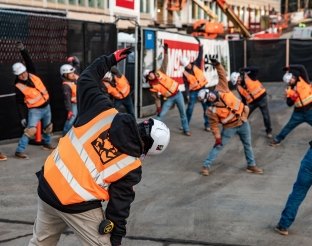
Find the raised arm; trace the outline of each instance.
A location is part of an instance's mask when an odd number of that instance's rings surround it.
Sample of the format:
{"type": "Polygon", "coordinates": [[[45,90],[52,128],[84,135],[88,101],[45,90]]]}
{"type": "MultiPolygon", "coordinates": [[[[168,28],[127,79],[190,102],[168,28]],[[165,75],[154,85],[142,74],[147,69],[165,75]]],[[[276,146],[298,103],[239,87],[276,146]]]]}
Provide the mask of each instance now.
{"type": "Polygon", "coordinates": [[[215,59],[210,59],[213,66],[216,68],[219,79],[219,81],[217,85],[216,86],[216,90],[218,91],[225,92],[229,92],[230,90],[228,84],[227,78],[226,76],[226,72],[223,66],[220,62],[215,59]]]}
{"type": "Polygon", "coordinates": [[[168,64],[168,44],[165,43],[164,46],[164,57],[162,63],[162,64],[159,70],[163,72],[164,73],[166,73],[168,64]]]}

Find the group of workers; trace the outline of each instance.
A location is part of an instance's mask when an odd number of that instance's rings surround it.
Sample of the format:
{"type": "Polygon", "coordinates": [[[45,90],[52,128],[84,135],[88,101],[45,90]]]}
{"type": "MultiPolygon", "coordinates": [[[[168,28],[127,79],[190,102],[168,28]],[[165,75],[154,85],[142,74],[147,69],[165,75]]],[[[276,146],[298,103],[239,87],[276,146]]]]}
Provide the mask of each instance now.
{"type": "MultiPolygon", "coordinates": [[[[62,233],[68,225],[85,245],[121,245],[122,237],[126,236],[126,220],[129,215],[130,206],[134,199],[133,186],[141,181],[141,164],[146,154],[161,154],[170,142],[170,130],[162,121],[174,104],[178,107],[183,134],[191,137],[190,123],[195,103],[199,101],[203,109],[204,130],[213,134],[215,142],[201,168],[200,172],[204,177],[210,174],[212,164],[224,146],[234,135],[238,135],[243,145],[247,163],[246,172],[262,175],[263,170],[256,165],[251,140],[251,130],[248,121],[249,116],[257,107],[261,110],[267,137],[272,140],[271,145],[276,146],[297,126],[305,121],[312,126],[312,89],[304,67],[296,65],[287,67],[283,80],[287,85],[286,96],[288,105],[295,108],[290,120],[280,132],[273,138],[266,90],[257,77],[258,69],[251,67],[247,67],[231,74],[230,79],[238,94],[230,90],[225,69],[217,59],[210,58],[211,65],[217,70],[219,80],[216,86],[207,88],[207,80],[201,68],[202,46],[199,39],[199,56],[193,63],[184,56],[181,60],[181,64],[184,68],[183,77],[188,95],[187,109],[178,83],[166,74],[168,45],[164,43],[164,58],[161,68],[155,71],[145,71],[144,75],[150,86],[150,90],[155,100],[159,102],[161,97],[165,98],[163,105],[157,104],[158,115],[156,119],[151,118],[139,123],[135,120],[133,106],[130,96],[130,85],[126,78],[117,68],[116,64],[132,52],[130,48],[118,50],[110,55],[103,55],[96,59],[79,75],[78,67],[79,63],[75,57],[70,57],[67,62],[60,68],[67,116],[63,131],[63,135],[56,148],[51,145],[50,133],[52,132],[51,113],[49,102],[49,95],[44,84],[36,74],[32,62],[22,42],[17,45],[26,64],[16,62],[13,66],[13,72],[16,76],[17,100],[22,121],[25,129],[16,149],[15,156],[24,159],[29,158],[24,152],[29,141],[36,132],[36,124],[41,120],[43,124],[43,148],[54,151],[48,156],[41,170],[37,174],[39,182],[38,191],[38,210],[32,237],[28,245],[56,245],[62,233]],[[123,103],[128,113],[118,112],[118,108],[123,103]],[[27,106],[27,111],[22,107],[22,103],[27,106]],[[106,208],[103,212],[103,202],[106,208]]],[[[282,235],[288,235],[288,228],[294,220],[298,209],[312,183],[311,172],[307,174],[307,165],[311,171],[311,149],[302,163],[294,189],[288,200],[280,221],[275,229],[282,235]],[[302,178],[309,175],[309,179],[302,178]]],[[[5,160],[7,156],[0,154],[0,160],[5,160]]]]}

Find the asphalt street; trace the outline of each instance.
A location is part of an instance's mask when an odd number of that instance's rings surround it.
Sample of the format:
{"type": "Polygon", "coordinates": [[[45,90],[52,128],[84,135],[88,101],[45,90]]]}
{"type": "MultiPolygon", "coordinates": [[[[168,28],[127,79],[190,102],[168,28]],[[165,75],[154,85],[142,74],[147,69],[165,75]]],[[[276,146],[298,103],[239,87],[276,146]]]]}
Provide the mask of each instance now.
{"type": "MultiPolygon", "coordinates": [[[[242,145],[238,137],[234,137],[219,155],[214,165],[210,176],[204,177],[199,174],[202,164],[214,142],[212,134],[204,131],[201,107],[199,103],[195,108],[192,120],[190,125],[192,136],[184,136],[179,129],[180,125],[178,110],[175,108],[170,111],[164,120],[171,130],[171,142],[162,156],[146,157],[143,166],[143,180],[135,187],[136,197],[131,207],[131,211],[127,226],[127,235],[122,245],[132,246],[225,245],[275,246],[310,246],[312,237],[312,198],[309,192],[299,211],[296,220],[290,229],[288,236],[282,236],[273,231],[296,177],[300,162],[308,148],[312,130],[309,125],[303,124],[298,127],[277,147],[268,146],[269,141],[266,137],[261,114],[258,108],[250,117],[252,140],[257,165],[265,170],[263,175],[250,174],[245,171],[246,165],[242,145]]],[[[50,151],[41,150],[41,146],[29,145],[26,152],[30,157],[29,161],[13,158],[18,139],[0,141],[0,151],[8,155],[8,160],[0,163],[0,245],[13,246],[26,245],[31,237],[33,224],[36,216],[37,202],[37,180],[34,172],[40,169],[50,151]]],[[[266,83],[274,134],[276,134],[288,120],[293,110],[287,106],[283,98],[284,84],[280,83],[266,83]]],[[[79,245],[79,241],[69,228],[62,236],[58,245],[65,246],[79,245]]],[[[60,135],[56,132],[52,138],[55,145],[60,135]]]]}

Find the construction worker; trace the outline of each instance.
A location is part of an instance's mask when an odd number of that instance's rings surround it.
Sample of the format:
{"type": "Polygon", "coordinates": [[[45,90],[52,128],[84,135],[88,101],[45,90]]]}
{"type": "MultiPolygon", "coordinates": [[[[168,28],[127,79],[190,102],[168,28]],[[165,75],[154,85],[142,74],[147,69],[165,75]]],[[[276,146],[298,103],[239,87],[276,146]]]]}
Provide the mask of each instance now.
{"type": "Polygon", "coordinates": [[[61,138],[55,151],[48,156],[42,169],[36,174],[39,180],[38,193],[38,210],[33,232],[29,245],[56,245],[62,233],[68,226],[73,230],[83,245],[110,245],[114,246],[121,245],[122,239],[126,234],[126,220],[129,216],[130,206],[136,196],[132,187],[141,181],[141,163],[146,154],[161,154],[166,148],[170,139],[170,132],[164,123],[153,119],[146,120],[138,124],[132,115],[125,113],[118,113],[103,86],[102,79],[112,66],[127,57],[131,50],[126,48],[116,51],[110,55],[103,55],[94,60],[81,74],[77,83],[78,115],[74,125],[65,136],[61,138]],[[104,213],[101,202],[105,202],[106,208],[104,213]],[[109,221],[109,227],[102,227],[109,221]]]}
{"type": "Polygon", "coordinates": [[[268,106],[268,102],[266,90],[261,82],[256,78],[258,71],[258,69],[254,67],[246,67],[241,70],[242,73],[236,72],[231,73],[230,79],[233,85],[241,97],[242,101],[245,105],[248,105],[250,110],[249,117],[255,109],[259,108],[262,114],[265,127],[266,131],[266,136],[271,139],[273,137],[272,132],[270,116],[268,106]]]}
{"type": "Polygon", "coordinates": [[[68,64],[65,64],[61,66],[60,71],[61,77],[63,81],[62,83],[62,87],[64,96],[65,109],[67,110],[67,118],[63,128],[63,136],[67,135],[66,134],[72,126],[77,116],[77,97],[76,92],[77,88],[76,83],[79,76],[75,73],[75,69],[72,65],[68,64]]]}
{"type": "Polygon", "coordinates": [[[114,107],[118,109],[121,105],[123,105],[127,111],[127,112],[133,116],[135,116],[134,113],[134,108],[130,92],[131,90],[130,85],[126,77],[118,70],[116,66],[111,67],[111,71],[106,74],[103,79],[103,82],[107,90],[107,91],[112,97],[114,101],[114,107]]]}
{"type": "Polygon", "coordinates": [[[203,102],[209,101],[212,105],[208,107],[207,113],[209,118],[210,126],[215,139],[215,143],[204,162],[200,173],[204,176],[208,176],[211,166],[224,146],[230,139],[232,137],[237,134],[243,144],[245,157],[247,161],[247,166],[246,171],[250,173],[262,174],[263,170],[257,167],[251,143],[251,135],[250,126],[247,119],[249,111],[248,106],[244,105],[229,89],[224,67],[215,59],[210,59],[212,64],[217,70],[219,81],[214,90],[204,89],[201,90],[198,95],[198,99],[203,102]],[[220,135],[219,124],[222,124],[222,131],[220,135]]]}
{"type": "Polygon", "coordinates": [[[299,125],[305,122],[312,126],[312,87],[309,80],[305,67],[302,65],[291,65],[288,67],[283,68],[286,72],[283,77],[283,81],[288,85],[285,91],[287,105],[290,107],[294,106],[294,110],[289,120],[279,133],[275,136],[270,144],[272,146],[276,146],[280,144],[286,137],[291,131],[299,125]]]}
{"type": "MultiPolygon", "coordinates": [[[[203,45],[201,45],[200,40],[196,37],[199,44],[199,52],[197,58],[194,62],[190,62],[190,61],[187,57],[183,57],[180,62],[184,69],[183,75],[183,79],[188,97],[188,103],[186,111],[188,122],[190,124],[191,119],[195,104],[197,101],[198,92],[205,87],[208,82],[201,68],[203,52],[203,45]]],[[[211,130],[209,126],[208,116],[207,116],[206,112],[208,105],[202,102],[203,113],[204,123],[204,130],[210,132],[211,130]]]]}
{"type": "Polygon", "coordinates": [[[307,152],[301,162],[296,181],[293,186],[292,192],[289,196],[284,208],[281,214],[281,217],[275,229],[279,234],[286,236],[288,235],[288,229],[292,224],[295,220],[298,210],[301,204],[305,198],[308,192],[312,185],[312,141],[309,142],[310,146],[307,152]]]}
{"type": "Polygon", "coordinates": [[[0,152],[0,161],[4,161],[7,160],[7,156],[0,152]]]}
{"type": "Polygon", "coordinates": [[[155,96],[153,97],[157,97],[164,96],[165,100],[161,108],[161,111],[156,119],[162,120],[172,106],[176,104],[179,110],[181,122],[183,133],[187,136],[191,136],[191,135],[185,109],[184,99],[182,94],[179,90],[179,83],[167,76],[165,73],[167,69],[168,59],[168,46],[166,43],[164,46],[164,58],[160,69],[156,71],[145,71],[144,73],[145,77],[148,82],[150,86],[150,90],[155,96]]]}
{"type": "Polygon", "coordinates": [[[20,111],[24,111],[25,105],[26,104],[28,111],[28,116],[27,123],[25,122],[26,127],[22,136],[19,141],[15,154],[17,158],[26,159],[30,158],[24,153],[30,139],[34,137],[37,131],[36,127],[38,122],[42,120],[43,126],[43,149],[48,150],[53,150],[54,148],[51,144],[51,139],[50,134],[52,133],[53,127],[51,120],[51,111],[49,101],[49,94],[43,82],[37,75],[32,61],[26,49],[22,43],[18,41],[17,46],[25,62],[26,66],[22,63],[18,62],[12,65],[13,73],[16,77],[15,83],[16,101],[20,111]]]}

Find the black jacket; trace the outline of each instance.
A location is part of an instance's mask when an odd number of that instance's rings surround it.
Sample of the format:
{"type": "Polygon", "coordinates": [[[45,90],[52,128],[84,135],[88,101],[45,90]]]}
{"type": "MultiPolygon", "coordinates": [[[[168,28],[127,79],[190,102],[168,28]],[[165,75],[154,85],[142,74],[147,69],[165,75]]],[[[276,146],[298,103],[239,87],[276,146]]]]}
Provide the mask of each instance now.
{"type": "MultiPolygon", "coordinates": [[[[101,80],[106,72],[110,70],[111,66],[115,65],[116,61],[114,55],[107,56],[103,55],[95,60],[92,64],[85,69],[80,76],[77,83],[77,97],[78,115],[74,127],[78,127],[87,123],[99,114],[104,111],[112,108],[113,106],[108,94],[104,90],[101,80]]],[[[112,183],[109,187],[109,193],[110,199],[107,205],[106,212],[106,218],[111,220],[115,225],[111,235],[111,239],[112,245],[120,245],[122,237],[126,235],[126,220],[129,216],[130,206],[136,196],[133,190],[133,186],[139,183],[141,179],[141,166],[129,173],[119,180],[112,183]]],[[[135,157],[140,157],[142,153],[143,148],[136,122],[134,117],[128,114],[118,113],[113,120],[109,134],[113,145],[120,151],[135,157]]],[[[54,194],[43,176],[43,169],[37,173],[39,181],[38,194],[41,199],[53,207],[61,211],[68,213],[78,213],[101,207],[100,201],[95,201],[63,206],[54,194]]]]}

